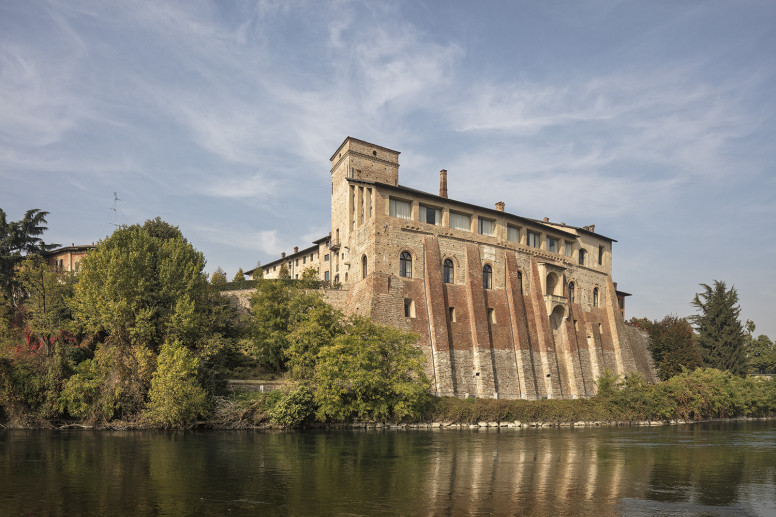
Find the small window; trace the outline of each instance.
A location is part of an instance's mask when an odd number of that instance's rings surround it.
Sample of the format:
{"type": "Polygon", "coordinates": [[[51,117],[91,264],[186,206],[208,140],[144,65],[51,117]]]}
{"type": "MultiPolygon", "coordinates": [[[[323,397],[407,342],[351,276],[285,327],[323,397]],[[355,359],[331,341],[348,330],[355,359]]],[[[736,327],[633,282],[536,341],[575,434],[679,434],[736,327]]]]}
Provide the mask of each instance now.
{"type": "Polygon", "coordinates": [[[554,253],[558,253],[559,249],[558,239],[552,237],[548,237],[546,241],[547,243],[547,251],[554,253]]]}
{"type": "Polygon", "coordinates": [[[579,257],[578,264],[584,266],[586,262],[586,250],[580,248],[579,253],[579,257]]]}
{"type": "Polygon", "coordinates": [[[519,228],[509,225],[507,228],[507,241],[519,243],[520,241],[520,232],[519,228]]]}
{"type": "Polygon", "coordinates": [[[329,260],[329,254],[325,254],[324,259],[325,262],[328,262],[329,260]]]}
{"type": "Polygon", "coordinates": [[[368,201],[368,209],[369,217],[371,220],[372,214],[372,189],[368,187],[367,191],[368,201]]]}
{"type": "Polygon", "coordinates": [[[306,257],[307,256],[303,257],[303,264],[307,263],[306,262],[306,257]]]}
{"type": "Polygon", "coordinates": [[[527,245],[531,247],[538,248],[539,248],[540,244],[540,238],[539,234],[528,230],[527,235],[527,245]]]}
{"type": "Polygon", "coordinates": [[[449,307],[448,309],[449,317],[449,321],[452,322],[456,322],[456,318],[455,309],[454,307],[449,307]]]}
{"type": "Polygon", "coordinates": [[[593,289],[593,307],[598,307],[599,303],[599,299],[598,301],[599,296],[599,292],[597,287],[593,289]]]}
{"type": "Polygon", "coordinates": [[[276,271],[277,266],[275,266],[277,265],[273,266],[272,270],[273,272],[276,271]]]}
{"type": "Polygon", "coordinates": [[[420,221],[428,224],[437,225],[441,225],[441,210],[423,205],[420,205],[420,221]]]}
{"type": "Polygon", "coordinates": [[[604,248],[603,246],[599,246],[598,260],[598,264],[603,266],[604,248]]]}
{"type": "Polygon", "coordinates": [[[299,258],[295,259],[295,265],[298,266],[299,264],[299,259],[297,259],[299,258]]]}
{"type": "Polygon", "coordinates": [[[575,286],[574,282],[570,282],[568,285],[568,295],[569,301],[570,303],[574,303],[574,294],[575,286]]]}
{"type": "Polygon", "coordinates": [[[334,277],[334,283],[337,284],[339,283],[339,276],[337,273],[334,277]]]}
{"type": "Polygon", "coordinates": [[[329,271],[325,271],[324,274],[324,280],[328,282],[330,277],[330,273],[329,271]]]}
{"type": "Polygon", "coordinates": [[[367,256],[363,254],[362,259],[362,278],[364,279],[366,278],[368,273],[367,264],[367,256]]]}
{"type": "Polygon", "coordinates": [[[295,279],[298,279],[299,277],[299,276],[297,273],[295,276],[295,279]]]}
{"type": "Polygon", "coordinates": [[[450,211],[450,217],[449,224],[450,228],[469,231],[471,230],[471,215],[463,214],[450,211]]]}
{"type": "Polygon", "coordinates": [[[406,219],[411,219],[412,206],[410,202],[400,200],[393,198],[389,198],[389,216],[396,217],[406,219]]]}
{"type": "Polygon", "coordinates": [[[488,322],[492,324],[496,324],[496,319],[495,310],[494,308],[488,308],[488,322]]]}
{"type": "Polygon", "coordinates": [[[400,276],[408,278],[412,278],[412,258],[410,252],[405,251],[400,254],[400,268],[399,272],[400,276]]]}
{"type": "Polygon", "coordinates": [[[493,236],[495,235],[495,228],[496,224],[494,220],[487,219],[481,218],[483,217],[478,217],[478,233],[482,235],[493,236]]]}
{"type": "Polygon", "coordinates": [[[568,257],[572,257],[573,253],[573,243],[569,241],[565,241],[565,256],[568,257]]]}
{"type": "Polygon", "coordinates": [[[518,287],[521,294],[523,291],[523,283],[522,272],[520,271],[518,271],[518,287]]]}
{"type": "Polygon", "coordinates": [[[443,279],[444,283],[450,283],[450,284],[454,283],[454,265],[451,259],[444,259],[443,268],[443,279]]]}
{"type": "Polygon", "coordinates": [[[415,305],[413,299],[404,299],[404,314],[406,318],[416,318],[415,309],[415,305]]]}
{"type": "Polygon", "coordinates": [[[483,289],[492,289],[492,267],[487,264],[483,268],[483,289]]]}

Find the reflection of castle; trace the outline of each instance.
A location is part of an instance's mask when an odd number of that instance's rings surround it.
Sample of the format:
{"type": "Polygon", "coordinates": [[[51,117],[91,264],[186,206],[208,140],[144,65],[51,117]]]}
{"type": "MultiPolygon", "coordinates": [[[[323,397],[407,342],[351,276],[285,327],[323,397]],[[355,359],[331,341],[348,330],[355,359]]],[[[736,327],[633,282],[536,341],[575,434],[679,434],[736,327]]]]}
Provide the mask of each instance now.
{"type": "Polygon", "coordinates": [[[441,171],[439,196],[398,185],[399,152],[348,137],[331,157],[331,233],[310,247],[262,266],[264,277],[275,278],[284,263],[294,279],[311,266],[319,272],[321,279],[342,283],[343,291],[331,292],[329,299],[348,313],[366,314],[379,322],[411,330],[421,336],[419,342],[428,357],[429,371],[439,395],[509,398],[575,397],[593,395],[595,379],[607,369],[622,375],[637,371],[653,381],[654,375],[642,335],[623,324],[624,293],[617,291],[611,277],[612,239],[596,233],[594,226],[579,227],[522,217],[506,212],[503,201],[491,209],[447,198],[447,171],[441,171]]]}

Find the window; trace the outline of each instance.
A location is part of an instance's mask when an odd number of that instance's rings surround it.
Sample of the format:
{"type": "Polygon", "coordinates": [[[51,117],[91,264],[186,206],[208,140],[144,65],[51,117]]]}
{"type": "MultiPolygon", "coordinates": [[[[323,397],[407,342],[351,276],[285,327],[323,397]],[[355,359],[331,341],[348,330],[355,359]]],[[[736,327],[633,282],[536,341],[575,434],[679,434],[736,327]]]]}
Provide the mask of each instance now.
{"type": "Polygon", "coordinates": [[[540,244],[540,238],[539,234],[528,230],[527,235],[527,245],[531,247],[538,248],[539,248],[540,244]]]}
{"type": "Polygon", "coordinates": [[[581,265],[584,266],[586,261],[586,250],[580,248],[579,253],[579,258],[578,262],[580,266],[581,265]]]}
{"type": "Polygon", "coordinates": [[[351,187],[351,204],[352,208],[351,229],[354,231],[356,227],[356,194],[355,187],[351,187]]]}
{"type": "Polygon", "coordinates": [[[404,314],[406,318],[414,318],[416,317],[415,312],[415,305],[412,299],[405,299],[404,302],[404,314]]]}
{"type": "Polygon", "coordinates": [[[448,258],[444,260],[443,267],[443,279],[444,283],[454,283],[454,266],[452,260],[448,258]]]}
{"type": "Polygon", "coordinates": [[[573,246],[572,242],[568,241],[565,241],[565,256],[568,257],[572,257],[573,253],[573,246]]]}
{"type": "Polygon", "coordinates": [[[412,258],[410,252],[405,251],[400,254],[400,268],[399,272],[400,276],[408,278],[412,278],[412,258]]]}
{"type": "Polygon", "coordinates": [[[389,216],[396,217],[406,219],[411,219],[411,203],[406,201],[399,200],[394,198],[389,198],[389,216]]]}
{"type": "Polygon", "coordinates": [[[598,296],[599,292],[597,287],[593,289],[593,307],[598,307],[598,296]]]}
{"type": "Polygon", "coordinates": [[[339,274],[335,275],[334,279],[334,283],[337,284],[339,283],[339,275],[337,275],[339,274]]]}
{"type": "Polygon", "coordinates": [[[491,308],[488,308],[488,322],[492,324],[495,324],[496,322],[495,309],[491,308]]]}
{"type": "Polygon", "coordinates": [[[372,214],[372,189],[368,187],[367,191],[368,201],[367,199],[368,207],[369,217],[371,220],[372,214]]]}
{"type": "Polygon", "coordinates": [[[449,321],[452,322],[456,322],[455,308],[454,307],[450,307],[448,308],[449,316],[449,321]]]}
{"type": "Polygon", "coordinates": [[[546,243],[547,241],[547,251],[554,253],[558,253],[559,249],[558,244],[558,239],[550,237],[548,237],[546,243]]]}
{"type": "Polygon", "coordinates": [[[306,257],[307,256],[303,257],[303,264],[307,263],[306,262],[306,257]]]}
{"type": "Polygon", "coordinates": [[[492,289],[492,267],[487,264],[483,268],[483,289],[492,289]]]}
{"type": "Polygon", "coordinates": [[[569,301],[570,303],[574,303],[574,293],[575,287],[574,282],[570,282],[568,285],[568,295],[569,301]]]}
{"type": "Polygon", "coordinates": [[[325,271],[324,274],[324,280],[328,282],[330,277],[330,273],[329,271],[325,271]]]}
{"type": "Polygon", "coordinates": [[[422,205],[420,205],[420,221],[428,224],[439,225],[441,224],[442,217],[441,216],[441,211],[442,210],[422,205]]]}
{"type": "Polygon", "coordinates": [[[603,265],[604,248],[603,246],[599,246],[598,263],[599,265],[603,265]]]}
{"type": "Polygon", "coordinates": [[[486,235],[491,236],[495,235],[495,228],[496,224],[494,220],[485,219],[481,217],[478,217],[478,233],[482,235],[486,235]]]}
{"type": "Polygon", "coordinates": [[[509,225],[507,228],[507,239],[509,242],[513,242],[520,243],[520,232],[519,228],[509,225]]]}
{"type": "Polygon", "coordinates": [[[523,291],[523,283],[522,272],[520,271],[518,271],[518,287],[520,292],[522,293],[523,291]]]}
{"type": "Polygon", "coordinates": [[[363,187],[359,187],[360,207],[360,224],[364,224],[365,212],[365,206],[364,189],[363,187]]]}
{"type": "Polygon", "coordinates": [[[367,264],[367,256],[363,254],[362,259],[362,278],[366,278],[368,273],[367,264]]]}
{"type": "Polygon", "coordinates": [[[328,262],[329,260],[329,254],[325,254],[324,259],[325,262],[328,262]]]}
{"type": "Polygon", "coordinates": [[[450,228],[471,231],[471,215],[463,214],[451,211],[449,224],[450,228]]]}

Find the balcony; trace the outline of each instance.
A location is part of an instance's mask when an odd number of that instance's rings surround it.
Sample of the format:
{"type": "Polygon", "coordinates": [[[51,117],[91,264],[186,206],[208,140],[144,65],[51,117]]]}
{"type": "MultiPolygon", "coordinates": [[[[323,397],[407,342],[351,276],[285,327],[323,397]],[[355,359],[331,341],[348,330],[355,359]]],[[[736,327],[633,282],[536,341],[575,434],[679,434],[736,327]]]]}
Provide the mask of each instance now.
{"type": "Polygon", "coordinates": [[[548,315],[552,314],[554,309],[559,305],[563,307],[565,312],[565,316],[569,314],[569,303],[567,298],[562,296],[554,295],[544,295],[547,313],[548,315]]]}

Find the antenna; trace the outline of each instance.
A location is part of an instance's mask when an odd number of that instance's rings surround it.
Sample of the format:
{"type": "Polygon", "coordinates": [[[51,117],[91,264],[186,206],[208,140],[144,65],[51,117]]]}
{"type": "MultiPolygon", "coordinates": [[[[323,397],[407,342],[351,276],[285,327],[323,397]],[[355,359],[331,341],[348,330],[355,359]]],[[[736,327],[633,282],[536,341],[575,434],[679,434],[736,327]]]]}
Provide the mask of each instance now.
{"type": "Polygon", "coordinates": [[[119,226],[118,221],[117,214],[117,210],[118,202],[121,201],[118,197],[116,192],[114,190],[113,195],[114,197],[112,211],[113,209],[114,215],[114,221],[113,226],[117,227],[119,226]]]}

